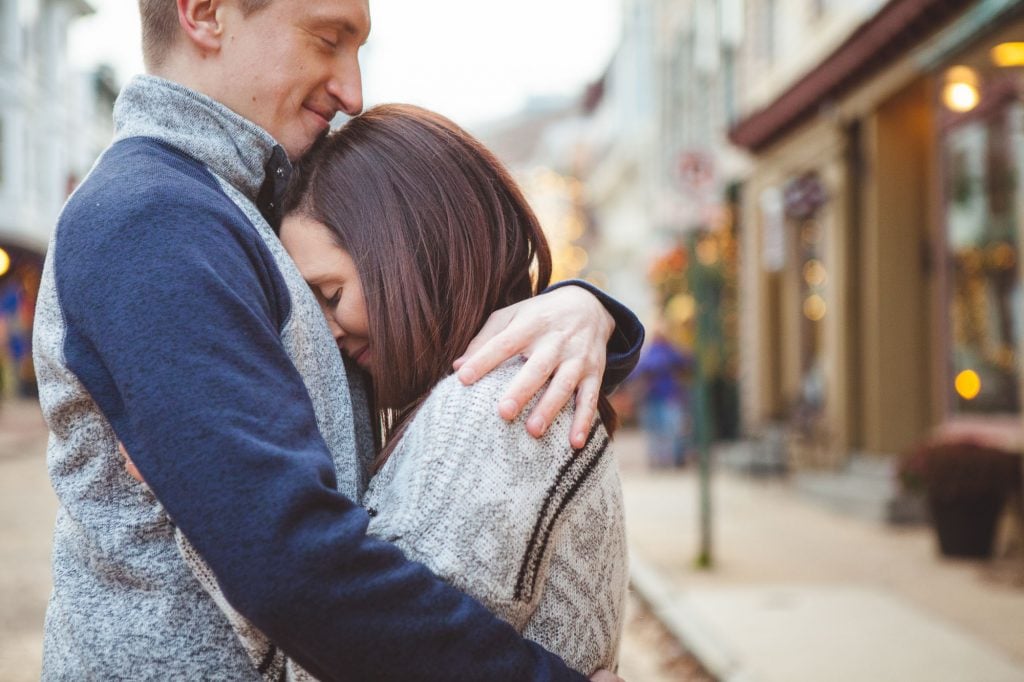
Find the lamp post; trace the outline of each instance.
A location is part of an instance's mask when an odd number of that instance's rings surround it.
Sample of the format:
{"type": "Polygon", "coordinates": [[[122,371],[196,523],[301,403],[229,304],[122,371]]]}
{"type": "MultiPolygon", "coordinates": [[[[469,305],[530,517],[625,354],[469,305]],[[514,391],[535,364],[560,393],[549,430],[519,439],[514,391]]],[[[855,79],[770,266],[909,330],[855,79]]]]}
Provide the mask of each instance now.
{"type": "Polygon", "coordinates": [[[688,272],[689,288],[696,302],[694,426],[699,462],[699,511],[700,537],[696,565],[701,568],[710,568],[713,564],[712,499],[711,494],[711,449],[715,420],[710,398],[710,382],[719,372],[724,339],[720,311],[720,306],[724,281],[720,263],[719,245],[713,236],[705,233],[692,236],[690,240],[690,251],[696,255],[688,272]]]}

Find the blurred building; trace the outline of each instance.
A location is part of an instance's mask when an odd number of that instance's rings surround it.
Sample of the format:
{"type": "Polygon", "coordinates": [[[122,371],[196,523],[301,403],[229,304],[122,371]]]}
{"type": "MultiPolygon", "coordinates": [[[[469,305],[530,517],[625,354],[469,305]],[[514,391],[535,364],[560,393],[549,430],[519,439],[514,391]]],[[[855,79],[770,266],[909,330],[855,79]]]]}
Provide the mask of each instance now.
{"type": "Polygon", "coordinates": [[[712,309],[708,353],[697,353],[709,368],[719,409],[715,421],[728,424],[719,435],[735,435],[738,328],[736,277],[739,187],[748,167],[747,159],[728,139],[729,124],[736,115],[740,49],[745,30],[742,0],[624,0],[621,42],[601,78],[590,86],[578,101],[553,108],[531,107],[519,115],[480,130],[481,137],[515,170],[553,243],[556,276],[583,276],[629,305],[649,327],[664,323],[676,343],[690,350],[698,344],[699,311],[712,309]],[[702,283],[715,282],[708,300],[697,300],[702,283]],[[711,275],[696,282],[694,274],[711,275]]]}
{"type": "Polygon", "coordinates": [[[752,434],[774,423],[787,430],[792,458],[799,467],[836,469],[904,450],[935,431],[966,430],[1020,443],[1024,317],[1020,256],[1024,199],[1024,4],[1018,0],[747,0],[739,119],[732,126],[731,139],[754,155],[754,166],[743,187],[744,424],[752,434]]]}
{"type": "Polygon", "coordinates": [[[34,390],[34,374],[31,364],[31,324],[43,257],[61,206],[112,136],[111,109],[117,91],[108,69],[86,74],[67,60],[67,32],[73,21],[94,11],[85,0],[0,0],[0,395],[29,394],[34,390]]]}

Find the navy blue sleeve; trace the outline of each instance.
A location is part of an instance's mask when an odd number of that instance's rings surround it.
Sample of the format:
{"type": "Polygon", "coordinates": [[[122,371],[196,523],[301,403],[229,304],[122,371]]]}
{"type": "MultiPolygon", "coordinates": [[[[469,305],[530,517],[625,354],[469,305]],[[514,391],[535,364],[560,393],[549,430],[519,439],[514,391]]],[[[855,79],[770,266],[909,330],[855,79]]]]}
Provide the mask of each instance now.
{"type": "Polygon", "coordinates": [[[103,411],[167,513],[210,565],[230,603],[305,668],[322,680],[583,680],[558,658],[523,638],[472,599],[442,582],[422,565],[408,561],[395,546],[367,537],[367,513],[335,489],[334,469],[301,379],[282,345],[279,330],[288,313],[279,273],[253,228],[203,171],[171,159],[168,177],[153,177],[150,168],[104,179],[102,172],[71,202],[62,219],[54,253],[58,291],[66,324],[65,359],[103,411]],[[123,195],[109,191],[110,183],[123,183],[130,176],[135,186],[123,195]]]}
{"type": "Polygon", "coordinates": [[[606,368],[602,380],[602,392],[608,394],[615,390],[633,370],[638,362],[645,335],[644,327],[636,316],[630,309],[590,283],[580,280],[565,280],[551,285],[545,289],[544,293],[566,286],[578,286],[593,294],[601,303],[613,318],[616,326],[607,348],[606,368]]]}

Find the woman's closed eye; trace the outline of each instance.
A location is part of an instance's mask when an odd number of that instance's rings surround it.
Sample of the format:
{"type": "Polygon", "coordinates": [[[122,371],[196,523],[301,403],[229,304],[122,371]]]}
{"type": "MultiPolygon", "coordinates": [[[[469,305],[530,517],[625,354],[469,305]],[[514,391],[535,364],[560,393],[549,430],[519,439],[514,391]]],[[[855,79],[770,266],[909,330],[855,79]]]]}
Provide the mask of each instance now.
{"type": "Polygon", "coordinates": [[[331,297],[327,297],[326,293],[321,294],[324,296],[325,303],[328,307],[333,308],[337,306],[340,301],[341,296],[342,292],[342,288],[340,286],[331,297]]]}

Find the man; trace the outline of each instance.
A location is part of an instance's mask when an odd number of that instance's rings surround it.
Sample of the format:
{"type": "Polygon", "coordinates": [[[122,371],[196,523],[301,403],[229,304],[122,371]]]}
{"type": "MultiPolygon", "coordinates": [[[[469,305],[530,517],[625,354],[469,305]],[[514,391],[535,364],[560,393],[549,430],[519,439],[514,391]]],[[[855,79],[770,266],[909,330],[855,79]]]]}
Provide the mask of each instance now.
{"type": "MultiPolygon", "coordinates": [[[[148,72],[125,87],[115,109],[116,139],[65,208],[51,243],[38,303],[35,347],[42,406],[52,433],[48,462],[60,505],[54,543],[54,591],[47,614],[44,679],[260,679],[261,666],[248,660],[227,621],[181,560],[173,538],[178,526],[209,565],[229,603],[306,669],[324,680],[580,679],[559,661],[388,545],[365,536],[367,516],[357,505],[372,447],[363,389],[346,371],[316,302],[274,234],[278,203],[295,160],[324,132],[337,111],[356,115],[362,106],[357,54],[370,29],[366,0],[140,0],[148,72]],[[149,489],[129,477],[117,452],[122,440],[149,489]]],[[[459,371],[467,382],[514,353],[529,354],[532,365],[500,410],[511,417],[559,365],[529,428],[538,434],[580,382],[576,435],[587,429],[600,380],[600,352],[614,325],[592,296],[573,286],[496,315],[459,371]],[[566,348],[563,339],[579,336],[600,341],[566,348]],[[554,332],[539,334],[549,319],[558,321],[554,332]]],[[[634,360],[643,333],[628,313],[608,302],[627,329],[629,353],[618,362],[618,379],[634,360]]]]}

